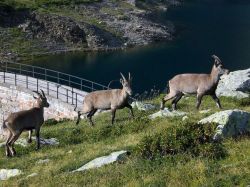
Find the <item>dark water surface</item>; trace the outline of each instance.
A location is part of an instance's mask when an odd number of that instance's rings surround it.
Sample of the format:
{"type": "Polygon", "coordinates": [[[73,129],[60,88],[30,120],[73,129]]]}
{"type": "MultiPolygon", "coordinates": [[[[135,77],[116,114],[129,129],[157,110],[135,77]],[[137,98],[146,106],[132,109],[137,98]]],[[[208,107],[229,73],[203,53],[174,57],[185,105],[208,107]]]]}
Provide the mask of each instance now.
{"type": "MultiPolygon", "coordinates": [[[[182,6],[169,9],[164,15],[160,15],[160,19],[165,19],[172,20],[177,27],[179,32],[174,41],[143,48],[123,51],[103,53],[76,53],[56,55],[34,59],[32,64],[64,72],[78,76],[107,85],[110,80],[119,79],[119,72],[125,73],[130,71],[133,76],[133,88],[135,92],[141,92],[155,87],[162,90],[166,86],[166,82],[173,76],[179,73],[198,72],[210,72],[212,65],[211,54],[217,54],[224,63],[224,66],[231,70],[243,69],[250,67],[250,1],[246,0],[199,0],[186,2],[182,6]]],[[[119,86],[117,82],[113,87],[119,86]]]]}

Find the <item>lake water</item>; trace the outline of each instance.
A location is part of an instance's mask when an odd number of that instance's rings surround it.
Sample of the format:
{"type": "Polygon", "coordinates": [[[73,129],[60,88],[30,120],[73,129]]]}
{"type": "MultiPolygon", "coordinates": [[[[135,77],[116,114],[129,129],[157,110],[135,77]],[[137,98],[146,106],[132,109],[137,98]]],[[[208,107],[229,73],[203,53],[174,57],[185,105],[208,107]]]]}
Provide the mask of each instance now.
{"type": "MultiPolygon", "coordinates": [[[[250,68],[250,1],[246,0],[197,0],[185,2],[182,6],[169,9],[166,13],[159,15],[160,19],[172,20],[176,26],[178,31],[175,40],[168,42],[141,48],[123,51],[95,53],[79,53],[55,55],[43,58],[38,58],[33,60],[32,64],[64,72],[78,76],[107,85],[111,79],[120,79],[119,72],[131,72],[133,79],[133,88],[135,92],[142,92],[155,87],[162,90],[164,89],[168,80],[175,75],[181,73],[200,72],[209,73],[212,66],[212,62],[211,55],[214,54],[218,55],[224,63],[225,67],[231,70],[250,68]]],[[[118,82],[111,87],[120,87],[118,82]]]]}

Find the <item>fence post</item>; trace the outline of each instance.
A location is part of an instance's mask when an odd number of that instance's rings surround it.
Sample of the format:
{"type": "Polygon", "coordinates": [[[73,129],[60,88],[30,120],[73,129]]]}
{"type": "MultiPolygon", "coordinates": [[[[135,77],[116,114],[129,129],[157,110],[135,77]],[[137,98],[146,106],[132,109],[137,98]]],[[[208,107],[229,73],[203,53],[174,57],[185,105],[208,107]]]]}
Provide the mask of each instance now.
{"type": "Polygon", "coordinates": [[[74,94],[73,90],[73,86],[72,89],[72,106],[73,104],[73,92],[74,94]]]}
{"type": "Polygon", "coordinates": [[[38,77],[37,79],[37,93],[38,91],[38,77]]]}
{"type": "Polygon", "coordinates": [[[59,72],[57,72],[57,82],[59,85],[59,72]]]}
{"type": "Polygon", "coordinates": [[[4,84],[5,82],[5,71],[3,72],[4,74],[4,84]]]}
{"type": "Polygon", "coordinates": [[[77,106],[77,96],[78,94],[76,92],[76,99],[75,97],[76,103],[76,108],[77,106]]]}
{"type": "Polygon", "coordinates": [[[47,69],[45,69],[45,79],[47,82],[47,69]]]}
{"type": "Polygon", "coordinates": [[[67,104],[68,102],[68,90],[67,88],[66,92],[67,104]]]}
{"type": "Polygon", "coordinates": [[[58,95],[59,85],[57,85],[57,98],[58,100],[58,95]]]}
{"type": "Polygon", "coordinates": [[[15,76],[15,87],[17,85],[16,78],[16,73],[14,74],[15,76]]]}
{"type": "Polygon", "coordinates": [[[47,82],[47,93],[49,96],[49,82],[47,82]]]}

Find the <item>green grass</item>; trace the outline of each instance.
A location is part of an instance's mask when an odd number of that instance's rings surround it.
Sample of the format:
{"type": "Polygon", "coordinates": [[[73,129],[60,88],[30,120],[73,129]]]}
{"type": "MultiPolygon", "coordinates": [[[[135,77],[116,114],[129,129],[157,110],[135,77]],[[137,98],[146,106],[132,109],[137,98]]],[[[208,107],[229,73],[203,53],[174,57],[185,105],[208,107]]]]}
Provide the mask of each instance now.
{"type": "Polygon", "coordinates": [[[43,7],[57,6],[66,5],[71,5],[87,3],[99,2],[101,0],[3,0],[0,2],[0,6],[3,5],[11,6],[12,7],[16,9],[37,9],[43,7]]]}
{"type": "MultiPolygon", "coordinates": [[[[143,158],[134,151],[146,136],[155,136],[161,133],[166,133],[175,128],[182,126],[186,128],[188,124],[194,124],[199,120],[219,110],[216,108],[215,104],[209,97],[205,97],[202,103],[202,109],[211,109],[211,112],[207,114],[200,114],[195,108],[195,97],[190,97],[187,99],[182,99],[178,105],[180,110],[188,112],[189,119],[185,122],[182,122],[181,118],[161,118],[151,121],[146,116],[156,111],[145,112],[135,111],[136,119],[129,119],[129,113],[127,109],[121,110],[117,112],[116,123],[112,126],[110,123],[110,113],[104,113],[94,117],[95,127],[90,127],[87,121],[83,120],[77,127],[73,121],[67,121],[55,123],[50,122],[44,125],[41,131],[41,136],[47,138],[55,137],[60,141],[60,145],[56,146],[42,146],[41,150],[35,152],[35,145],[34,141],[29,147],[24,148],[16,145],[17,156],[13,158],[6,158],[4,155],[4,148],[0,148],[0,168],[17,168],[23,171],[22,175],[1,182],[1,186],[112,186],[216,186],[246,186],[250,184],[250,141],[249,137],[244,137],[237,139],[227,139],[221,144],[227,152],[226,156],[221,158],[213,158],[200,155],[195,155],[187,151],[179,152],[175,154],[168,154],[151,160],[143,158]],[[131,155],[122,163],[117,163],[105,166],[98,169],[93,169],[85,172],[69,173],[95,157],[106,155],[113,151],[123,149],[131,151],[131,155]],[[42,164],[35,163],[40,159],[45,159],[50,158],[50,163],[42,164]],[[26,176],[35,172],[39,175],[27,180],[26,176]]],[[[250,112],[249,100],[239,101],[226,98],[221,98],[222,106],[226,109],[239,108],[250,112]]],[[[152,102],[158,104],[160,99],[158,98],[152,102]]],[[[27,132],[22,135],[27,137],[27,132]]]]}

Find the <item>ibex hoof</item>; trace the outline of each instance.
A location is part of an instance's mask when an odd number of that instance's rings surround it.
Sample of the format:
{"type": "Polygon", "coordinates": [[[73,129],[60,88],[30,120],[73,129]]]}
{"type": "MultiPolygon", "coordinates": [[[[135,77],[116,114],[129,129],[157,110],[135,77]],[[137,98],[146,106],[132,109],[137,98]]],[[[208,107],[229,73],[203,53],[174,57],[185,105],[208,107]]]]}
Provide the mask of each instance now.
{"type": "Polygon", "coordinates": [[[27,143],[32,143],[32,141],[33,140],[29,139],[28,138],[27,143]]]}

